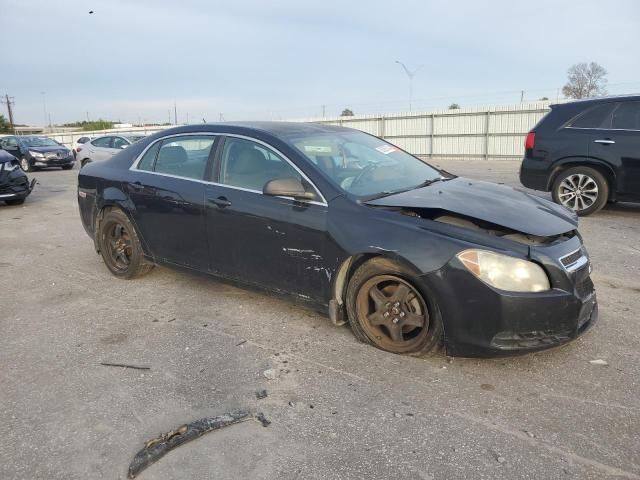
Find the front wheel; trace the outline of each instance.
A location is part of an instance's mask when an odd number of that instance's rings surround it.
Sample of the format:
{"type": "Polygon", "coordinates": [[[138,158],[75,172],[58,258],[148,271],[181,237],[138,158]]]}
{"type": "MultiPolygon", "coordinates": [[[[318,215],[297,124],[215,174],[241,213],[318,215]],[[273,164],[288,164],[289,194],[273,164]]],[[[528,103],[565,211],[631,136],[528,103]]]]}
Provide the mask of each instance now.
{"type": "Polygon", "coordinates": [[[31,172],[33,169],[29,161],[26,157],[21,157],[20,161],[20,165],[21,169],[25,172],[31,172]]]}
{"type": "Polygon", "coordinates": [[[419,287],[410,271],[392,261],[381,258],[375,258],[365,263],[357,269],[350,281],[347,290],[347,303],[348,319],[354,335],[360,340],[392,353],[420,356],[436,351],[442,342],[443,330],[441,317],[433,299],[427,299],[419,287]]]}
{"type": "Polygon", "coordinates": [[[124,212],[115,208],[106,213],[99,224],[98,237],[100,252],[107,267],[114,276],[124,279],[131,279],[145,274],[153,268],[153,264],[149,263],[145,260],[139,238],[133,226],[124,212]]]}
{"type": "Polygon", "coordinates": [[[589,167],[572,167],[560,173],[554,182],[552,190],[552,195],[555,202],[575,211],[580,216],[587,216],[603,208],[607,202],[609,195],[609,186],[607,181],[603,175],[598,171],[589,167]]]}
{"type": "Polygon", "coordinates": [[[6,204],[12,206],[18,205],[22,205],[25,201],[24,197],[20,199],[17,199],[5,200],[6,204]]]}

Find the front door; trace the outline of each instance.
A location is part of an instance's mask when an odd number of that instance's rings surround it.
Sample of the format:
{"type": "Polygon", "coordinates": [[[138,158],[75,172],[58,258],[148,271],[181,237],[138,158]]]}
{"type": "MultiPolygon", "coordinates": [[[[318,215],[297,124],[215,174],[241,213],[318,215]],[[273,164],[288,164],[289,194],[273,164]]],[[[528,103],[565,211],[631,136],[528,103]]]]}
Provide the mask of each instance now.
{"type": "Polygon", "coordinates": [[[145,154],[132,172],[127,188],[135,208],[132,213],[137,227],[145,243],[155,258],[162,261],[206,271],[208,266],[208,251],[204,213],[205,172],[217,137],[208,135],[186,135],[169,137],[153,145],[145,154]]]}
{"type": "Polygon", "coordinates": [[[590,153],[593,157],[606,159],[610,164],[616,166],[617,176],[617,190],[621,197],[640,198],[640,102],[625,102],[619,104],[612,114],[610,127],[595,134],[590,149],[590,153]]]}
{"type": "Polygon", "coordinates": [[[291,177],[302,178],[300,172],[287,160],[264,144],[246,139],[229,136],[225,138],[219,158],[219,169],[215,183],[207,186],[205,195],[206,203],[207,234],[209,239],[210,269],[216,273],[278,291],[284,291],[315,300],[324,300],[330,281],[331,274],[324,266],[324,254],[326,238],[327,207],[314,187],[304,180],[308,189],[315,192],[317,201],[303,202],[288,198],[264,195],[261,190],[270,179],[291,177]]]}

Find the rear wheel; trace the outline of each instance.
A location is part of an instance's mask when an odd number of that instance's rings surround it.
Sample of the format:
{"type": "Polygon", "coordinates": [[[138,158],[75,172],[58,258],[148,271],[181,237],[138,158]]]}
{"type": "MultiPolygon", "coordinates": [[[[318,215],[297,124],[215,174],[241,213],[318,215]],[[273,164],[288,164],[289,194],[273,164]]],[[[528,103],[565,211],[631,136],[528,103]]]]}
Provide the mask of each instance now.
{"type": "Polygon", "coordinates": [[[554,182],[552,190],[552,195],[555,202],[560,204],[575,211],[578,215],[583,216],[589,215],[603,208],[607,202],[609,195],[609,186],[607,181],[603,175],[598,171],[589,167],[572,167],[560,173],[554,182]]]}
{"type": "Polygon", "coordinates": [[[348,319],[355,336],[360,340],[390,352],[400,354],[423,355],[437,350],[441,343],[443,331],[441,318],[433,300],[427,299],[416,285],[411,272],[388,259],[376,258],[367,262],[357,269],[349,283],[347,291],[347,301],[348,319]]]}
{"type": "Polygon", "coordinates": [[[146,274],[152,269],[153,265],[145,260],[139,238],[133,226],[126,215],[120,210],[114,209],[107,212],[99,225],[98,238],[100,252],[107,267],[115,276],[125,279],[131,279],[146,274]]]}

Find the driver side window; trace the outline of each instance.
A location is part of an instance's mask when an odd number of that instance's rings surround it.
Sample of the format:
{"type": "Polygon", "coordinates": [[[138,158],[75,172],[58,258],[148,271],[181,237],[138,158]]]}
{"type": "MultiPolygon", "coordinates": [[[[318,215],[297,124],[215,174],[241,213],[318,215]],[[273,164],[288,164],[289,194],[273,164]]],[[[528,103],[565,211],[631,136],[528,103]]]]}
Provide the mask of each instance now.
{"type": "Polygon", "coordinates": [[[221,159],[220,177],[219,182],[222,184],[262,192],[264,185],[271,180],[283,178],[295,178],[302,181],[301,175],[288,162],[272,151],[255,142],[241,138],[227,137],[225,141],[221,159]]]}

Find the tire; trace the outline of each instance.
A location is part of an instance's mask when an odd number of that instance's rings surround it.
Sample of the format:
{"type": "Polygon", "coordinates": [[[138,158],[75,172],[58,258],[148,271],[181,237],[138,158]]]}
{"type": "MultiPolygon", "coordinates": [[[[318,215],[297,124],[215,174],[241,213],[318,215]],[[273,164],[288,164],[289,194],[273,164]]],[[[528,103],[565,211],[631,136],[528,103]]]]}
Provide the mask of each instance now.
{"type": "Polygon", "coordinates": [[[552,189],[552,197],[555,202],[573,210],[580,216],[586,216],[596,212],[603,208],[606,204],[609,198],[609,185],[605,177],[598,170],[588,167],[580,166],[571,168],[561,172],[554,181],[552,189]]]}
{"type": "Polygon", "coordinates": [[[91,160],[87,158],[86,158],[82,160],[81,159],[80,164],[81,168],[85,166],[86,164],[91,162],[91,160]]]}
{"type": "Polygon", "coordinates": [[[25,172],[30,172],[34,170],[34,167],[30,164],[28,159],[24,156],[20,158],[20,165],[21,169],[25,172]]]}
{"type": "Polygon", "coordinates": [[[147,273],[155,266],[145,260],[139,238],[135,229],[124,212],[118,209],[110,209],[98,224],[98,243],[101,255],[107,267],[114,276],[123,279],[133,279],[147,273]]]}
{"type": "Polygon", "coordinates": [[[354,273],[348,284],[346,300],[349,323],[354,334],[360,341],[392,353],[419,356],[435,353],[442,344],[443,326],[439,311],[433,298],[427,298],[423,289],[419,287],[414,275],[407,269],[390,260],[382,258],[374,258],[361,265],[354,273]]]}
{"type": "Polygon", "coordinates": [[[25,199],[23,198],[21,199],[17,199],[5,200],[6,204],[9,205],[13,206],[18,205],[22,205],[25,201],[25,199]]]}
{"type": "Polygon", "coordinates": [[[69,165],[66,165],[62,166],[62,169],[65,170],[71,170],[73,168],[73,164],[69,165]]]}

